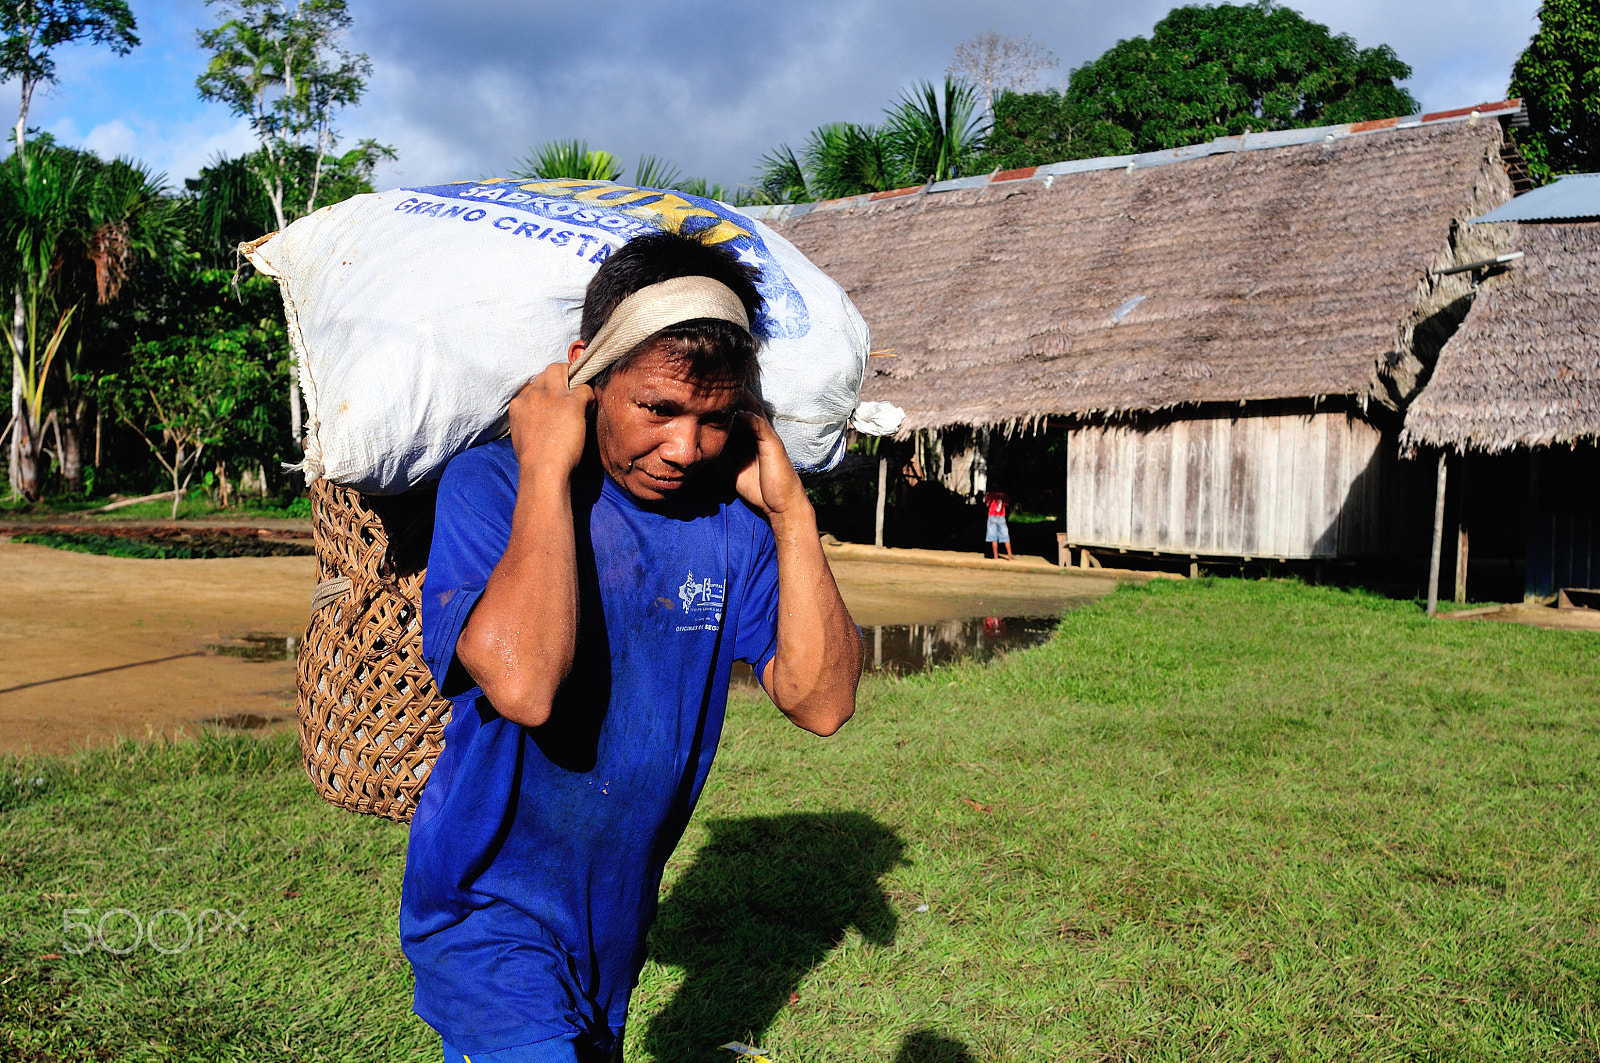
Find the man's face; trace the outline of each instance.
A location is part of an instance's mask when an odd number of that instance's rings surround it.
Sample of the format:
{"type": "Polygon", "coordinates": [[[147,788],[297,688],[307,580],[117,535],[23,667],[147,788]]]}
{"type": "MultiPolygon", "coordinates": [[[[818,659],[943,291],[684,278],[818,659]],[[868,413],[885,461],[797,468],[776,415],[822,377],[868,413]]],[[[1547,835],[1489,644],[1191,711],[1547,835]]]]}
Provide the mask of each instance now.
{"type": "Polygon", "coordinates": [[[671,497],[689,478],[722,453],[743,400],[743,385],[735,379],[703,380],[690,378],[686,362],[673,359],[663,347],[649,349],[620,371],[614,371],[596,394],[596,438],[600,457],[607,474],[635,498],[649,503],[671,497]]]}

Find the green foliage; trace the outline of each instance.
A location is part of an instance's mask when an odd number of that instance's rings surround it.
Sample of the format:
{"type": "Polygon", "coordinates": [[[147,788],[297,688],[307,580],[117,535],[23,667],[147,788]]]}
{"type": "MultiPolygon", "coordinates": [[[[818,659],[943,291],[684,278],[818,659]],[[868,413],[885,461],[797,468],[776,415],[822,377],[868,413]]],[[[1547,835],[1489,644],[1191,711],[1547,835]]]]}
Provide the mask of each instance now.
{"type": "Polygon", "coordinates": [[[926,82],[917,84],[887,110],[884,126],[843,122],[826,124],[812,131],[800,153],[783,144],[763,157],[757,179],[758,195],[769,202],[799,202],[850,196],[967,175],[982,163],[983,138],[976,89],[947,77],[940,88],[926,82]]]}
{"type": "Polygon", "coordinates": [[[633,183],[641,187],[661,189],[676,188],[685,180],[677,167],[668,161],[654,156],[642,156],[636,165],[633,183]]]}
{"type": "Polygon", "coordinates": [[[138,559],[173,559],[300,556],[312,554],[312,548],[300,544],[269,540],[247,539],[241,536],[221,536],[151,539],[117,535],[65,532],[46,532],[13,535],[11,542],[44,546],[73,552],[138,559]]]}
{"type": "MultiPolygon", "coordinates": [[[[1600,688],[1591,633],[1427,621],[1412,604],[1285,582],[1208,580],[1124,589],[1065,618],[1053,643],[994,663],[865,682],[856,719],[826,742],[792,728],[759,694],[735,693],[705,796],[663,879],[661,909],[629,1015],[627,1057],[638,1062],[708,1059],[729,1039],[761,1045],[780,1061],[941,1060],[1594,1060],[1596,1051],[1595,762],[1600,753],[1600,688]]],[[[404,827],[323,805],[307,784],[295,735],[216,736],[193,741],[118,744],[76,756],[0,759],[0,1056],[16,1060],[438,1060],[439,1038],[410,1012],[411,977],[394,932],[407,837],[404,827]],[[65,949],[64,910],[155,912],[214,908],[243,913],[243,925],[171,956],[142,945],[128,955],[65,949]]]]}
{"type": "MultiPolygon", "coordinates": [[[[220,11],[222,21],[214,28],[196,31],[199,45],[212,54],[205,71],[195,82],[202,99],[226,104],[235,115],[249,119],[261,146],[246,164],[262,183],[279,229],[326,201],[323,186],[339,138],[332,123],[335,111],[359,102],[372,69],[367,55],[347,52],[338,42],[352,22],[345,0],[205,0],[220,11]]],[[[391,149],[364,140],[359,151],[375,158],[394,157],[391,149]]]]}
{"type": "MultiPolygon", "coordinates": [[[[233,303],[232,274],[224,270],[199,270],[190,276],[190,285],[173,290],[175,316],[167,322],[170,332],[133,343],[126,366],[98,377],[95,384],[100,400],[145,441],[170,476],[173,490],[182,495],[207,448],[258,453],[270,445],[276,430],[272,413],[271,383],[281,370],[287,345],[284,327],[275,306],[266,313],[262,289],[273,287],[269,278],[254,277],[244,283],[253,286],[259,317],[243,320],[233,303]]],[[[174,497],[173,514],[175,519],[180,498],[174,497]]]]}
{"type": "MultiPolygon", "coordinates": [[[[839,121],[818,127],[809,136],[802,152],[808,198],[829,199],[900,187],[900,173],[894,163],[892,146],[882,130],[874,126],[839,121]]],[[[762,184],[768,183],[764,174],[762,184]]]]}
{"type": "Polygon", "coordinates": [[[126,0],[17,0],[0,6],[0,81],[19,80],[22,92],[16,133],[20,142],[33,94],[38,85],[56,81],[55,63],[51,53],[62,45],[80,42],[108,46],[114,54],[125,55],[138,44],[135,18],[126,0]]]}
{"type": "Polygon", "coordinates": [[[1591,0],[1544,0],[1539,10],[1540,28],[1514,65],[1509,92],[1525,100],[1531,128],[1518,134],[1519,145],[1534,178],[1542,183],[1560,174],[1600,171],[1600,7],[1591,0]]]}
{"type": "MultiPolygon", "coordinates": [[[[238,261],[237,246],[274,230],[276,222],[270,196],[259,176],[269,165],[262,149],[236,157],[218,156],[195,177],[185,180],[187,199],[193,212],[191,240],[207,268],[233,267],[238,261]]],[[[304,202],[310,197],[313,183],[319,184],[316,200],[324,206],[373,191],[374,170],[380,161],[397,157],[392,149],[368,138],[344,154],[323,156],[319,170],[314,148],[306,146],[285,151],[284,179],[285,199],[289,202],[304,202]]]]}
{"type": "MultiPolygon", "coordinates": [[[[565,179],[591,181],[617,181],[623,173],[622,165],[611,152],[591,151],[584,140],[548,141],[535,147],[528,156],[511,171],[511,176],[526,179],[565,179]]],[[[650,159],[651,166],[661,165],[650,159]]]]}
{"type": "Polygon", "coordinates": [[[993,122],[978,170],[1003,170],[1042,165],[1060,161],[1130,154],[1134,137],[1127,129],[1091,115],[1085,106],[1054,90],[1030,93],[1001,93],[995,100],[993,122]]]}
{"type": "Polygon", "coordinates": [[[771,203],[805,202],[814,198],[807,186],[804,170],[794,150],[787,145],[780,145],[777,149],[764,155],[759,165],[756,193],[762,200],[771,203]]]}
{"type": "Polygon", "coordinates": [[[979,98],[975,89],[964,82],[947,77],[939,89],[925,80],[906,92],[888,113],[884,134],[891,150],[902,186],[950,179],[968,174],[980,153],[984,139],[978,106],[979,98]]]}
{"type": "Polygon", "coordinates": [[[1123,39],[1097,59],[1073,71],[1065,97],[1079,115],[1116,124],[1132,134],[1132,151],[1160,150],[1244,132],[1295,128],[1409,114],[1419,109],[1416,99],[1395,83],[1410,76],[1411,70],[1387,44],[1361,50],[1349,35],[1338,34],[1271,0],[1246,5],[1192,6],[1175,8],[1155,26],[1150,38],[1123,39]]]}

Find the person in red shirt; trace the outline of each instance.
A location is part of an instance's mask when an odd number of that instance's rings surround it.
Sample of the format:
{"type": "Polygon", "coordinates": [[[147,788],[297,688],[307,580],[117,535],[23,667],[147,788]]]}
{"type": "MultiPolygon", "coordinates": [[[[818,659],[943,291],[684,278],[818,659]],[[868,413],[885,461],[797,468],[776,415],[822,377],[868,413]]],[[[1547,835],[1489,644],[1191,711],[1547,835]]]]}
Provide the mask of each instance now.
{"type": "Polygon", "coordinates": [[[1004,542],[1006,550],[1006,560],[1014,559],[1006,517],[1009,511],[1009,497],[1005,491],[991,490],[986,493],[987,515],[986,541],[990,544],[994,559],[999,560],[999,545],[1004,542]]]}

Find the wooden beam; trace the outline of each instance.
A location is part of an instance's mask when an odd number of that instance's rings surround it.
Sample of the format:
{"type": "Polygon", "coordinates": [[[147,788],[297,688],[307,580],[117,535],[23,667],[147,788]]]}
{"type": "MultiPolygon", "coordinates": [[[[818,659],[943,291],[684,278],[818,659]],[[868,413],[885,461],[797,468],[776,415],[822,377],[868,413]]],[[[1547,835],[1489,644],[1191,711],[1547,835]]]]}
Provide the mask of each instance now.
{"type": "Polygon", "coordinates": [[[1447,471],[1447,451],[1441,450],[1438,460],[1434,522],[1428,589],[1427,614],[1432,617],[1437,614],[1438,593],[1440,574],[1443,533],[1447,471]]]}
{"type": "Polygon", "coordinates": [[[1468,542],[1467,507],[1470,490],[1470,463],[1464,454],[1458,465],[1456,551],[1455,586],[1454,601],[1458,604],[1465,604],[1467,600],[1468,556],[1468,542]]]}
{"type": "Polygon", "coordinates": [[[880,548],[884,547],[884,529],[887,475],[887,456],[880,456],[878,474],[878,484],[875,521],[875,546],[880,548]]]}

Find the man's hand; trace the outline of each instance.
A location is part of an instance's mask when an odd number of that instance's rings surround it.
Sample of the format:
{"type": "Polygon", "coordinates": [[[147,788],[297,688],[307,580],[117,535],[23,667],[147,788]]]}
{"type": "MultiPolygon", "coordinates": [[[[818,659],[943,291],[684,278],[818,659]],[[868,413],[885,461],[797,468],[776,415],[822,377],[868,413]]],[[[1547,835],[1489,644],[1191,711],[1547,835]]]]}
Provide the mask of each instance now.
{"type": "Polygon", "coordinates": [[[520,468],[553,476],[570,476],[582,459],[586,441],[588,413],[594,402],[593,388],[586,384],[568,389],[568,364],[554,362],[522,389],[511,403],[508,412],[512,442],[520,468]]]}
{"type": "Polygon", "coordinates": [[[810,507],[798,474],[788,458],[781,440],[766,418],[758,413],[742,411],[736,416],[755,438],[755,452],[737,472],[735,482],[736,491],[742,499],[772,522],[810,507]]]}

